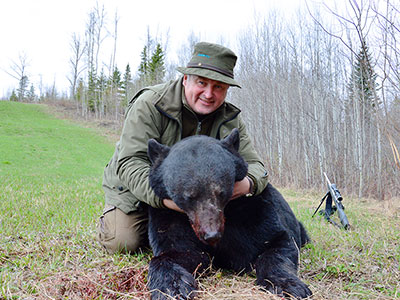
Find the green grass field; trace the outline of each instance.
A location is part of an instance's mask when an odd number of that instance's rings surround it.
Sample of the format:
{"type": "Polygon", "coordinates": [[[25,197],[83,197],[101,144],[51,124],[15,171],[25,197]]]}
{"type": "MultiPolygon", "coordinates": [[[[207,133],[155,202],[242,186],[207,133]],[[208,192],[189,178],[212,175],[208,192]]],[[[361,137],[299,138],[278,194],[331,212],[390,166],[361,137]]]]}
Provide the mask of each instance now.
{"type": "MultiPolygon", "coordinates": [[[[113,153],[114,143],[99,133],[98,129],[90,129],[71,121],[58,119],[51,114],[46,106],[0,101],[0,299],[149,299],[148,293],[145,287],[148,261],[151,256],[149,252],[130,256],[124,255],[107,255],[95,240],[97,218],[103,209],[103,195],[101,184],[103,168],[113,153]]],[[[325,191],[318,193],[296,191],[283,189],[283,193],[300,219],[308,230],[313,242],[301,250],[300,277],[310,285],[316,299],[400,299],[400,240],[399,203],[395,201],[380,202],[352,199],[343,194],[347,214],[352,227],[351,231],[343,231],[334,227],[318,217],[310,218],[325,191]]],[[[261,292],[254,285],[254,274],[239,277],[227,271],[212,270],[212,275],[200,277],[200,299],[280,299],[269,294],[261,292]]]]}

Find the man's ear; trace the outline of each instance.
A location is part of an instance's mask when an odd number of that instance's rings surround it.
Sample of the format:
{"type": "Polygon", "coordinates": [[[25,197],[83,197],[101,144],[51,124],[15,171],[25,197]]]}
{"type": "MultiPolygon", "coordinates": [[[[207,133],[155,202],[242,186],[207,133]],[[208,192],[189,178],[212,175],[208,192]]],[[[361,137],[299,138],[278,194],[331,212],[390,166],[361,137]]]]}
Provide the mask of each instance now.
{"type": "Polygon", "coordinates": [[[230,134],[225,138],[222,140],[221,141],[222,145],[226,148],[230,150],[232,152],[238,151],[239,149],[240,141],[239,134],[239,130],[236,128],[234,128],[230,134]],[[232,151],[233,150],[235,151],[232,151]]]}
{"type": "Polygon", "coordinates": [[[148,142],[148,156],[150,160],[153,165],[159,165],[165,158],[168,154],[171,148],[162,144],[161,144],[154,139],[150,139],[148,142]]]}

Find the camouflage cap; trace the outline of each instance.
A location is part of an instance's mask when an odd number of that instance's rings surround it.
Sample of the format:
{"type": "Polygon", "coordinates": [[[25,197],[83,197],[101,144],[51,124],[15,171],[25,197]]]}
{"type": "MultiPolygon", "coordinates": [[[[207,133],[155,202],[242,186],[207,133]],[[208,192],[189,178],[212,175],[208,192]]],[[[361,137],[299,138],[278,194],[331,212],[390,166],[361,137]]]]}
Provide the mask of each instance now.
{"type": "Polygon", "coordinates": [[[232,86],[241,87],[234,79],[234,75],[233,70],[237,61],[237,57],[233,51],[221,45],[204,42],[200,42],[195,45],[193,55],[186,67],[178,67],[177,70],[182,73],[188,75],[195,75],[226,83],[232,86]]]}

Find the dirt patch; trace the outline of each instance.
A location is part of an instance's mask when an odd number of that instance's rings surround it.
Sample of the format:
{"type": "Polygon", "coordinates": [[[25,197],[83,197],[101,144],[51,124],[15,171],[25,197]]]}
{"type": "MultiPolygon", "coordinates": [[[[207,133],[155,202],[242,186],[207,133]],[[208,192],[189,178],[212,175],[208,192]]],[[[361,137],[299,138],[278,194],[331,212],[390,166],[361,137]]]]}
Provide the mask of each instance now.
{"type": "Polygon", "coordinates": [[[111,272],[108,270],[93,270],[89,272],[75,272],[61,273],[49,278],[43,283],[44,295],[43,299],[53,298],[54,299],[123,299],[127,298],[132,299],[149,299],[149,293],[146,286],[148,266],[136,267],[138,266],[111,272]]]}
{"type": "Polygon", "coordinates": [[[79,107],[77,107],[75,102],[71,101],[63,100],[57,101],[47,102],[41,105],[47,106],[48,112],[59,118],[69,120],[77,123],[86,128],[91,128],[96,130],[100,135],[105,136],[109,140],[114,143],[119,140],[120,135],[122,130],[123,122],[122,118],[118,120],[104,117],[100,118],[93,114],[86,115],[82,115],[79,107]]]}

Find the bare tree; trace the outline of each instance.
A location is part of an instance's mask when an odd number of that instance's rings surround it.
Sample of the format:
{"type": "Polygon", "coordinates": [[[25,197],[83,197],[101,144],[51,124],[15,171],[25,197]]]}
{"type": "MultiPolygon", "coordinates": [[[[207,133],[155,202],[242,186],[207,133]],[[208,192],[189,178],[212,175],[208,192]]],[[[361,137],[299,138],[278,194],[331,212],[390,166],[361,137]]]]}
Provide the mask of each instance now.
{"type": "MultiPolygon", "coordinates": [[[[115,67],[115,62],[117,46],[118,26],[119,19],[118,16],[117,11],[115,12],[114,23],[114,35],[113,33],[114,42],[113,53],[111,57],[110,72],[111,70],[110,78],[115,78],[114,74],[118,71],[115,67]]],[[[113,81],[110,88],[111,89],[110,94],[112,99],[111,100],[115,108],[115,119],[118,119],[120,107],[120,104],[121,100],[119,96],[118,85],[114,84],[115,82],[113,81]],[[114,91],[115,87],[117,87],[117,91],[114,91]]]]}
{"type": "Polygon", "coordinates": [[[27,92],[28,84],[29,82],[27,74],[27,70],[26,70],[29,65],[27,56],[25,53],[21,53],[20,55],[19,53],[19,60],[18,62],[12,61],[10,66],[10,70],[5,70],[6,73],[17,80],[18,80],[18,86],[17,93],[18,101],[23,101],[27,92]]]}
{"type": "Polygon", "coordinates": [[[75,100],[77,85],[78,81],[81,74],[85,69],[86,67],[85,66],[81,66],[81,61],[84,54],[86,50],[86,45],[82,42],[80,37],[75,32],[72,36],[72,40],[70,45],[72,51],[72,55],[70,59],[71,75],[68,79],[71,85],[71,98],[75,100]]]}
{"type": "MultiPolygon", "coordinates": [[[[96,85],[99,68],[99,55],[102,43],[107,36],[105,28],[106,16],[104,5],[101,8],[97,2],[96,5],[89,13],[89,18],[86,27],[86,53],[88,77],[87,82],[88,82],[87,95],[88,96],[84,97],[87,103],[81,107],[85,107],[90,111],[95,113],[96,117],[101,117],[104,110],[104,102],[102,98],[104,95],[101,93],[97,93],[96,89],[96,85]]],[[[86,114],[87,112],[81,111],[86,114]]]]}

